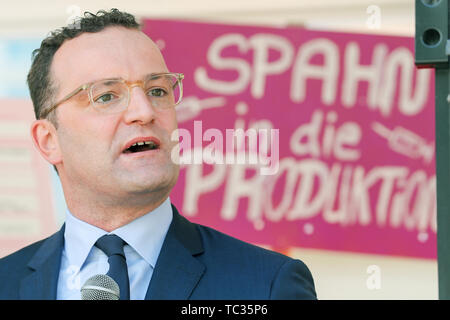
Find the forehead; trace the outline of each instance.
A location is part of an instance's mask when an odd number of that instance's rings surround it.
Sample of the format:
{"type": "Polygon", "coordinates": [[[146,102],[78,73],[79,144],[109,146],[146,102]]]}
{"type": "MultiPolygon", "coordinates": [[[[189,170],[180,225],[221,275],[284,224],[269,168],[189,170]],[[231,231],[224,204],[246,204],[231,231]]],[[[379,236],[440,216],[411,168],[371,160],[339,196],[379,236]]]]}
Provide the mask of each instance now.
{"type": "Polygon", "coordinates": [[[57,84],[60,93],[65,89],[71,89],[82,84],[100,79],[120,77],[131,81],[140,79],[147,74],[168,71],[163,58],[156,44],[145,34],[138,30],[121,27],[109,27],[99,32],[93,33],[84,33],[73,39],[66,41],[57,51],[54,56],[51,67],[51,74],[53,81],[57,84]]]}

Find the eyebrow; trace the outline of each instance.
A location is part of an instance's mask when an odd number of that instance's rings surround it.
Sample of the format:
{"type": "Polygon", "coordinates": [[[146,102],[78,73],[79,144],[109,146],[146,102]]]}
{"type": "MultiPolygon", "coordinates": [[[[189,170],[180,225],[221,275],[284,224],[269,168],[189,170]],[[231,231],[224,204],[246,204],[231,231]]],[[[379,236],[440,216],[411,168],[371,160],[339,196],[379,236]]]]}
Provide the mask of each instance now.
{"type": "Polygon", "coordinates": [[[88,83],[88,84],[92,84],[96,82],[103,81],[109,81],[124,80],[120,77],[114,77],[110,78],[102,78],[93,80],[89,82],[88,83]]]}
{"type": "MultiPolygon", "coordinates": [[[[164,71],[162,72],[155,72],[147,74],[142,78],[145,80],[155,78],[155,79],[159,78],[161,74],[171,73],[168,71],[164,71]]],[[[113,81],[118,80],[127,80],[120,77],[113,77],[111,78],[102,78],[90,81],[88,84],[91,84],[95,82],[101,81],[105,81],[109,80],[113,81]]]]}
{"type": "Polygon", "coordinates": [[[105,86],[106,85],[110,85],[112,83],[116,82],[118,80],[123,80],[120,78],[107,78],[109,79],[98,80],[100,81],[104,81],[105,86]]]}
{"type": "Polygon", "coordinates": [[[170,72],[159,72],[155,73],[147,74],[144,78],[145,80],[152,79],[157,79],[161,77],[161,74],[165,74],[170,72]]]}

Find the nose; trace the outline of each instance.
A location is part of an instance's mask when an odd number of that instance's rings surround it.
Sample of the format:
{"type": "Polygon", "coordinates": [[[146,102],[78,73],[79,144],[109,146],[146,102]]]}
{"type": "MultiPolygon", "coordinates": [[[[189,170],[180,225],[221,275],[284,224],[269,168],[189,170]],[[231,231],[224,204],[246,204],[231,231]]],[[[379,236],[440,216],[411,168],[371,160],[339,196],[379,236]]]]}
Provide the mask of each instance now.
{"type": "Polygon", "coordinates": [[[139,86],[134,86],[129,89],[129,103],[124,115],[124,121],[128,124],[137,123],[143,125],[154,122],[156,116],[156,112],[150,101],[147,97],[143,89],[139,86]]]}

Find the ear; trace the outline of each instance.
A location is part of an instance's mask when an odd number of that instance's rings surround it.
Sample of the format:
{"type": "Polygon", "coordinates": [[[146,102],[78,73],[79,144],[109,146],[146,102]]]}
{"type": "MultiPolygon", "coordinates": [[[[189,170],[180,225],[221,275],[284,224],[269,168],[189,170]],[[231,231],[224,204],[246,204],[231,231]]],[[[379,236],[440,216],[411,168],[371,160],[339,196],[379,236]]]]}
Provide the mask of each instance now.
{"type": "Polygon", "coordinates": [[[56,133],[56,129],[50,121],[46,120],[35,120],[31,126],[31,136],[34,144],[40,153],[49,163],[54,165],[58,164],[62,162],[62,158],[58,140],[56,133]]]}

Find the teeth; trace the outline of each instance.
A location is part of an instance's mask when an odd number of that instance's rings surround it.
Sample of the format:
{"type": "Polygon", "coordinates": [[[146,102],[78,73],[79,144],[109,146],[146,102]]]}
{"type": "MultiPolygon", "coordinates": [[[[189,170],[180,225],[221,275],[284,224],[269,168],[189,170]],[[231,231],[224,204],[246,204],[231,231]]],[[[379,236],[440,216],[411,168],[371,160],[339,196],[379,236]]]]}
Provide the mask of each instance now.
{"type": "Polygon", "coordinates": [[[147,141],[143,142],[138,142],[132,145],[131,147],[134,147],[139,145],[140,146],[145,145],[143,144],[148,145],[149,145],[153,147],[157,146],[156,145],[155,142],[151,141],[147,141]]]}

